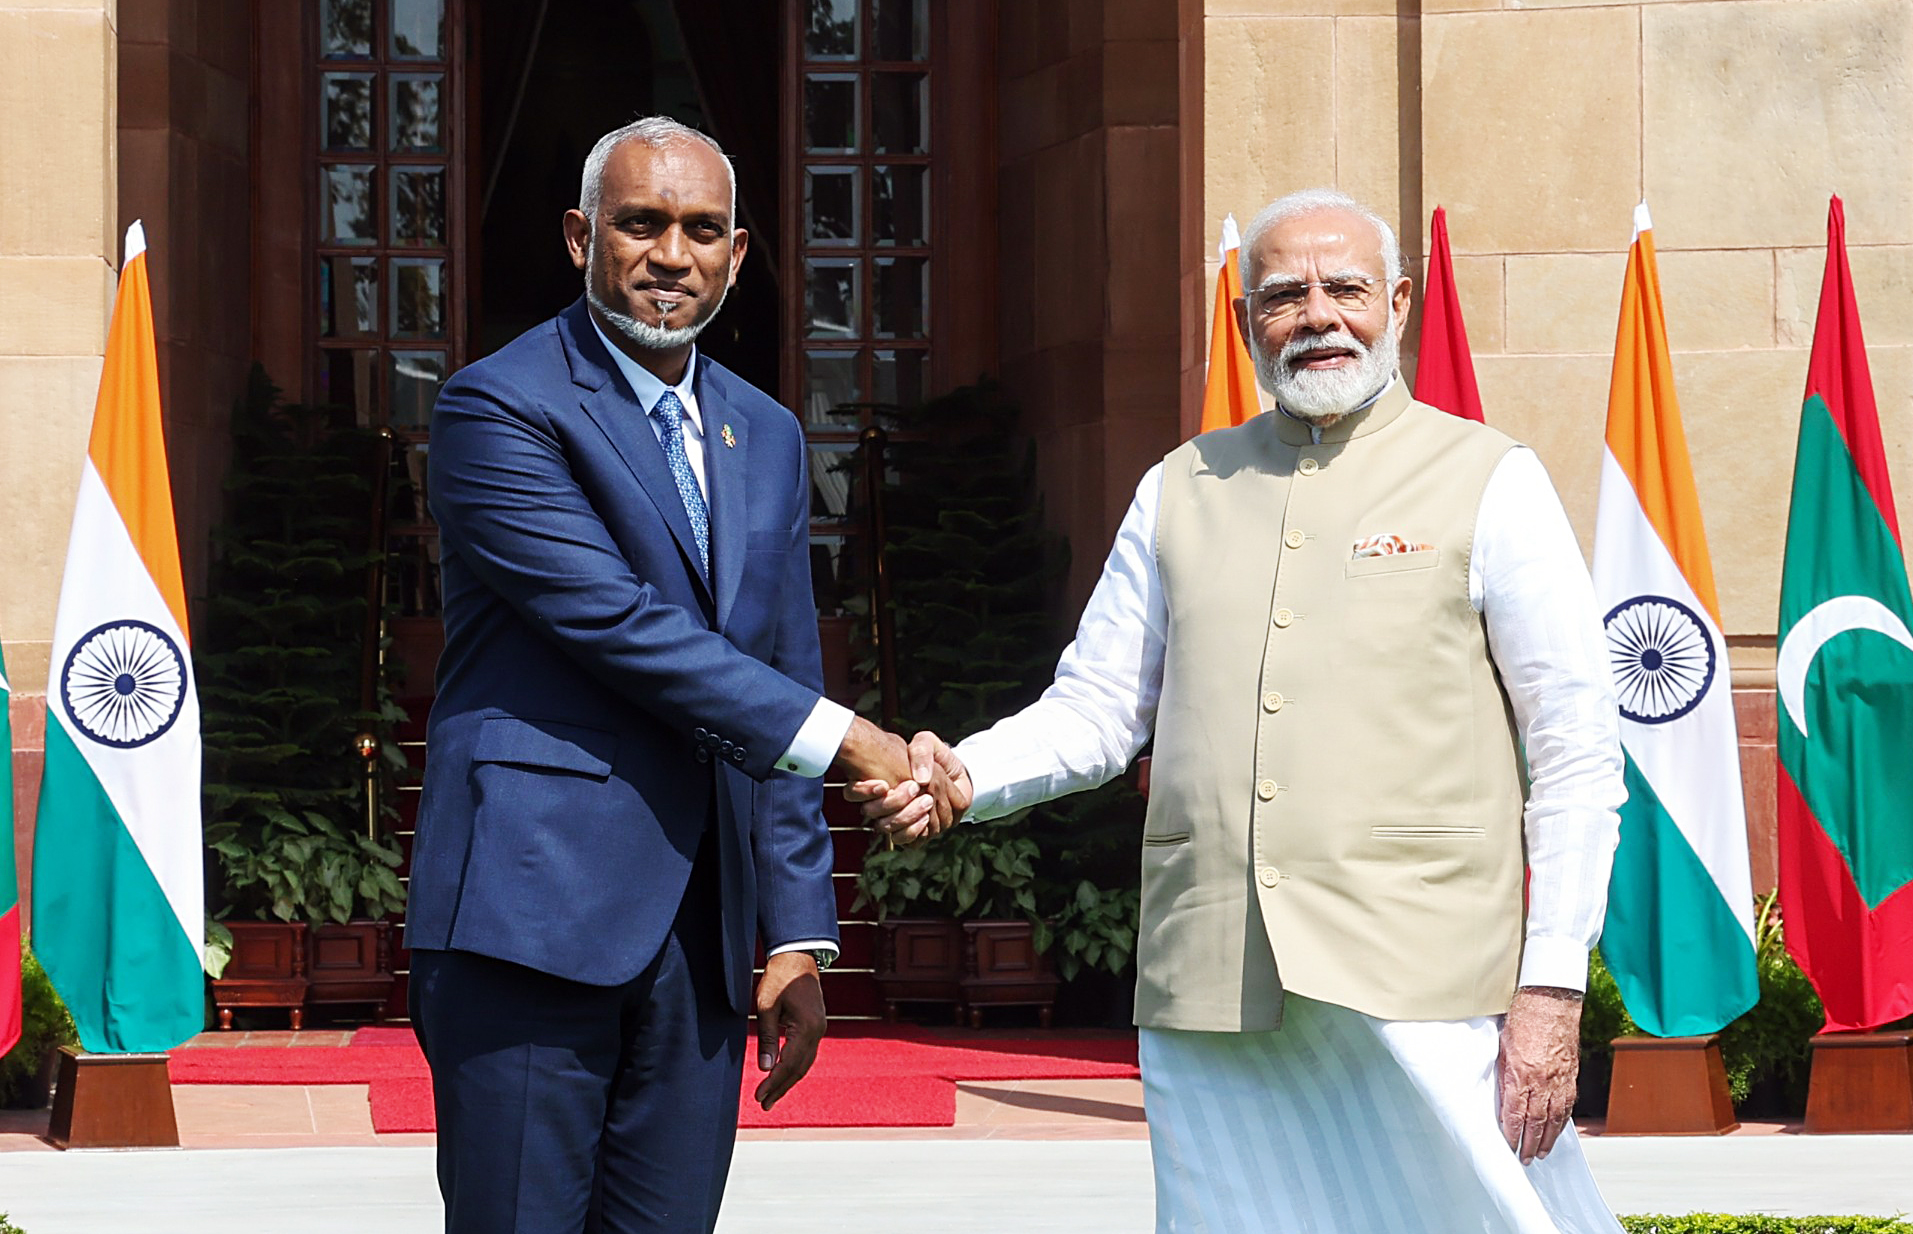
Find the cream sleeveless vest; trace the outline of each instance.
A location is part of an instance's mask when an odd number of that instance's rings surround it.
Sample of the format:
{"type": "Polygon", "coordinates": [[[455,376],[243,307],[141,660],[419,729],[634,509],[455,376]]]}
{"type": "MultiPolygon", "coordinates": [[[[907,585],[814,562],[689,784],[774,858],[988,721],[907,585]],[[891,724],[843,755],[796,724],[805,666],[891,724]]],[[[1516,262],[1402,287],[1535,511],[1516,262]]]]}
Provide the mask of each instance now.
{"type": "Polygon", "coordinates": [[[1145,1027],[1222,1031],[1278,1028],[1284,989],[1390,1020],[1456,1019],[1506,1011],[1515,984],[1523,929],[1523,777],[1511,713],[1490,659],[1482,619],[1469,602],[1468,574],[1476,514],[1489,476],[1513,441],[1500,433],[1412,401],[1399,376],[1370,408],[1342,420],[1311,445],[1309,428],[1275,412],[1192,440],[1166,458],[1155,550],[1168,606],[1168,637],[1144,845],[1136,1022],[1145,1027]],[[1397,535],[1412,549],[1385,556],[1353,556],[1358,540],[1397,535]]]}

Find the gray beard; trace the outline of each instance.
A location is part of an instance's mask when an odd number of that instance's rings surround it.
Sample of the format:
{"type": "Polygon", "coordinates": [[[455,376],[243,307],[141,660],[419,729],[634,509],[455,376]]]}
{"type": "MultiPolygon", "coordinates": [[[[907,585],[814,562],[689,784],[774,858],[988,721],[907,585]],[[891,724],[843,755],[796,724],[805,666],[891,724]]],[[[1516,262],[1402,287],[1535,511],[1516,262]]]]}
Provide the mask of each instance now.
{"type": "Polygon", "coordinates": [[[1257,342],[1251,349],[1259,383],[1293,416],[1310,423],[1331,422],[1352,412],[1374,396],[1392,378],[1400,358],[1394,329],[1395,317],[1392,304],[1387,327],[1373,347],[1364,347],[1353,334],[1341,329],[1324,335],[1292,336],[1277,355],[1266,354],[1257,342]],[[1355,363],[1333,370],[1295,369],[1288,363],[1305,352],[1326,346],[1349,350],[1355,354],[1355,363]]]}
{"type": "Polygon", "coordinates": [[[586,271],[586,297],[590,306],[598,312],[607,324],[641,349],[652,351],[670,350],[690,345],[716,316],[728,295],[728,286],[704,317],[680,327],[647,324],[631,315],[617,311],[596,293],[594,276],[596,238],[594,233],[588,253],[586,271]]]}

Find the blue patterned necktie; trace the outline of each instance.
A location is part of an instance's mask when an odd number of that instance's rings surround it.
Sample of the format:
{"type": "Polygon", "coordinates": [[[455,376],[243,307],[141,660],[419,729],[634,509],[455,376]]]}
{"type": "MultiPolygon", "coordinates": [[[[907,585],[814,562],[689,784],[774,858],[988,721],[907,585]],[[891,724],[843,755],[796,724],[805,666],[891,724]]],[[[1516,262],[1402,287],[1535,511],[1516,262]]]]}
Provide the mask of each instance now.
{"type": "Polygon", "coordinates": [[[675,392],[667,390],[649,414],[657,418],[660,433],[660,441],[694,533],[705,578],[709,578],[709,521],[707,505],[689,461],[684,438],[683,420],[686,410],[675,392]]]}

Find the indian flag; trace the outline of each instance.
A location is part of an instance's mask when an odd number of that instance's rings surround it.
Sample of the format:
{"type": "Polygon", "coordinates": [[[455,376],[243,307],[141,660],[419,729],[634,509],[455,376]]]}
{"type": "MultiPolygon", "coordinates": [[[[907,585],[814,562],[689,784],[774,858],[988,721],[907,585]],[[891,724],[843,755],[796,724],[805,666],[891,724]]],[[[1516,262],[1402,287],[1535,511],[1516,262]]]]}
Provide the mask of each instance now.
{"type": "Polygon", "coordinates": [[[202,945],[203,925],[200,722],[190,659],[187,616],[163,435],[143,228],[129,227],[90,441],[80,484],[52,644],[48,686],[45,767],[36,823],[32,892],[36,952],[73,1015],[84,1047],[92,1052],[157,1052],[179,1044],[203,1027],[202,945]]]}
{"type": "Polygon", "coordinates": [[[1647,1032],[1664,1037],[1715,1032],[1757,1002],[1751,880],[1729,669],[1713,575],[1674,387],[1648,210],[1637,207],[1614,358],[1598,509],[1593,576],[1601,604],[1620,710],[1627,790],[1600,949],[1632,1017],[1647,1032]]]}
{"type": "Polygon", "coordinates": [[[4,655],[0,652],[0,1056],[5,1055],[20,1038],[23,1019],[21,972],[21,929],[14,853],[13,798],[10,722],[10,685],[5,675],[4,655]]]}

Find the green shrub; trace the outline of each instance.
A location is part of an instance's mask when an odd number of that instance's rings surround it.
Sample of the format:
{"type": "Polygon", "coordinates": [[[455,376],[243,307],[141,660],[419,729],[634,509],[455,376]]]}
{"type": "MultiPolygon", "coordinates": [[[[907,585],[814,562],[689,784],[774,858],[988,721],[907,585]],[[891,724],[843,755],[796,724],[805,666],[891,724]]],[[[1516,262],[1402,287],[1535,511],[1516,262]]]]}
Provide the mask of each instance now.
{"type": "Polygon", "coordinates": [[[1652,1215],[1624,1216],[1619,1219],[1626,1234],[1913,1234],[1913,1224],[1896,1218],[1854,1216],[1844,1217],[1787,1217],[1699,1213],[1682,1216],[1652,1215]]]}
{"type": "Polygon", "coordinates": [[[6,1213],[0,1213],[0,1234],[24,1234],[24,1231],[10,1221],[6,1213]]]}
{"type": "MultiPolygon", "coordinates": [[[[23,938],[21,955],[23,1019],[21,1038],[0,1061],[0,1108],[20,1108],[36,1086],[49,1051],[61,1045],[77,1043],[77,1033],[72,1019],[43,969],[32,952],[27,940],[23,938]]],[[[7,1234],[9,1229],[0,1216],[0,1234],[7,1234]]]]}

